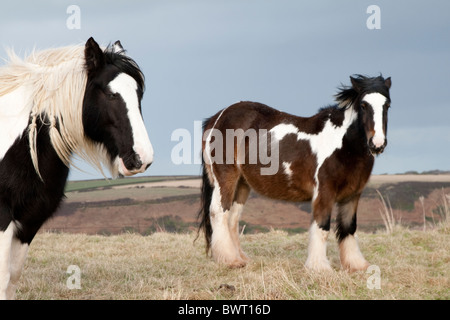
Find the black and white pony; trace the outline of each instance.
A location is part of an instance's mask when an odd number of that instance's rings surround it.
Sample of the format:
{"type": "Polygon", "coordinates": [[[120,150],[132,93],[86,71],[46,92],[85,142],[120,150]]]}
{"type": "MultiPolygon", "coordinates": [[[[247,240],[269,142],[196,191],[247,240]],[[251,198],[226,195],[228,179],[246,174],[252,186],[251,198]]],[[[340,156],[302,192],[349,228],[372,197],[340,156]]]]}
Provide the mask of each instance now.
{"type": "Polygon", "coordinates": [[[243,267],[247,262],[249,257],[242,251],[239,239],[239,219],[251,189],[270,198],[292,201],[312,201],[313,217],[309,232],[310,236],[306,267],[315,270],[331,270],[326,254],[326,242],[330,227],[332,209],[337,203],[336,233],[339,244],[341,263],[345,270],[365,270],[369,265],[361,253],[355,236],[357,207],[360,196],[370,176],[374,163],[375,156],[383,151],[387,143],[387,120],[390,96],[391,79],[380,76],[372,78],[359,75],[351,78],[351,86],[341,88],[336,96],[337,104],[323,109],[311,117],[300,117],[285,113],[256,102],[241,102],[227,107],[205,121],[203,125],[203,169],[202,208],[199,214],[201,221],[199,230],[203,230],[206,240],[206,247],[216,261],[234,267],[243,267]]]}
{"type": "Polygon", "coordinates": [[[141,101],[144,90],[144,76],[135,61],[127,56],[119,41],[103,50],[91,37],[86,44],[46,50],[33,53],[23,60],[10,52],[10,61],[0,68],[0,298],[7,299],[14,298],[15,290],[25,261],[28,248],[39,228],[55,212],[63,197],[65,184],[74,155],[88,161],[102,172],[102,167],[107,167],[114,178],[119,175],[128,176],[145,171],[153,160],[153,150],[141,114],[141,101]]]}

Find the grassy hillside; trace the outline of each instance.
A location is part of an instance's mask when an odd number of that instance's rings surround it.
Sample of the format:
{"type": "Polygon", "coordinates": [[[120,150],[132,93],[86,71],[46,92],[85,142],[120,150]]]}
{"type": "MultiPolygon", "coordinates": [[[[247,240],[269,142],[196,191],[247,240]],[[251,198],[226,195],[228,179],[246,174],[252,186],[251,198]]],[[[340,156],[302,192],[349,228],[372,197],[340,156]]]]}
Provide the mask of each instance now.
{"type": "Polygon", "coordinates": [[[18,289],[17,299],[226,299],[235,300],[260,299],[450,299],[450,227],[447,222],[425,232],[398,227],[390,234],[380,232],[373,234],[359,233],[361,249],[368,261],[380,269],[380,289],[369,288],[375,274],[360,272],[351,274],[339,270],[339,260],[336,243],[332,235],[329,240],[328,255],[335,271],[327,274],[313,274],[303,268],[307,253],[308,234],[289,235],[281,230],[242,236],[242,244],[244,249],[253,260],[246,268],[232,270],[216,264],[204,255],[203,237],[194,242],[195,233],[179,234],[159,232],[146,236],[134,233],[110,236],[74,234],[39,233],[31,246],[25,268],[18,289]],[[69,289],[67,283],[74,274],[66,272],[71,264],[80,269],[80,289],[69,289]]]}
{"type": "MultiPolygon", "coordinates": [[[[68,182],[66,189],[66,199],[55,216],[44,225],[42,229],[58,232],[96,234],[108,235],[131,231],[145,235],[162,230],[174,232],[187,232],[195,230],[198,224],[197,216],[200,206],[200,190],[201,180],[195,176],[150,177],[128,178],[113,180],[95,180],[68,182]]],[[[444,205],[447,201],[444,196],[450,195],[450,175],[373,175],[362,196],[358,209],[358,230],[368,232],[384,229],[384,224],[380,212],[383,208],[380,198],[380,194],[392,208],[394,217],[403,225],[412,228],[423,228],[425,212],[425,224],[432,226],[443,219],[444,205]]],[[[296,203],[273,200],[258,195],[252,192],[243,212],[241,224],[246,234],[267,231],[271,229],[283,230],[293,234],[306,231],[309,227],[311,220],[311,206],[309,202],[296,203]]],[[[332,214],[332,224],[336,215],[332,214]]]]}
{"type": "Polygon", "coordinates": [[[68,181],[66,185],[65,192],[72,192],[77,191],[86,192],[97,189],[107,189],[115,186],[132,185],[136,184],[145,183],[164,181],[181,180],[193,178],[190,176],[148,176],[146,177],[129,177],[117,179],[100,179],[88,180],[72,181],[68,181]]]}

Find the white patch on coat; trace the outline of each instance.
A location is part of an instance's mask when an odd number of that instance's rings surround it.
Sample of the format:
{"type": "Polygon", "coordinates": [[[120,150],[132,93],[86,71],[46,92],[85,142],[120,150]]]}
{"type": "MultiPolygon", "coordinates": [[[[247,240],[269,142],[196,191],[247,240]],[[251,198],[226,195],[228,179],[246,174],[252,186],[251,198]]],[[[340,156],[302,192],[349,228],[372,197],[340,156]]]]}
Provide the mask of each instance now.
{"type": "Polygon", "coordinates": [[[221,191],[219,183],[218,184],[217,180],[214,180],[214,187],[213,189],[214,191],[212,195],[210,207],[210,211],[215,213],[218,212],[223,212],[224,210],[222,206],[221,197],[221,191]]]}
{"type": "Polygon", "coordinates": [[[289,134],[297,134],[297,140],[305,140],[309,142],[312,152],[317,157],[317,163],[314,177],[316,185],[315,187],[313,200],[316,198],[319,184],[318,177],[318,173],[322,165],[327,158],[332,155],[334,151],[340,149],[342,146],[344,136],[350,126],[357,118],[357,114],[351,106],[345,111],[342,126],[337,126],[332,123],[330,119],[326,121],[322,131],[316,134],[310,134],[300,131],[294,124],[280,124],[274,127],[270,131],[273,138],[279,141],[289,134]]]}
{"type": "Polygon", "coordinates": [[[375,133],[372,139],[373,144],[378,148],[383,146],[385,142],[385,133],[383,129],[383,107],[386,102],[387,98],[379,93],[371,93],[364,96],[363,101],[364,101],[371,105],[374,113],[373,117],[374,123],[374,127],[375,133]]]}
{"type": "Polygon", "coordinates": [[[273,127],[270,131],[272,138],[277,140],[280,141],[287,135],[290,134],[298,134],[299,130],[295,125],[282,123],[273,127]]]}
{"type": "Polygon", "coordinates": [[[282,163],[284,171],[284,172],[287,176],[289,180],[291,180],[293,172],[291,168],[291,162],[284,162],[282,163]]]}
{"type": "Polygon", "coordinates": [[[27,86],[22,86],[5,95],[0,97],[0,161],[4,157],[6,153],[16,140],[16,139],[21,137],[28,123],[32,105],[31,92],[27,86]]]}
{"type": "MultiPolygon", "coordinates": [[[[212,174],[213,180],[216,180],[213,171],[213,163],[211,155],[211,146],[210,146],[213,133],[216,130],[215,127],[216,126],[218,121],[228,107],[223,109],[215,121],[206,138],[205,142],[204,157],[207,159],[204,159],[206,164],[210,164],[211,176],[212,174]]],[[[214,181],[211,182],[214,183],[214,181]]]]}
{"type": "Polygon", "coordinates": [[[311,270],[318,271],[327,271],[332,270],[329,262],[326,255],[327,240],[329,232],[322,229],[317,225],[315,220],[311,225],[309,231],[309,235],[308,256],[305,265],[305,267],[311,270]]]}
{"type": "MultiPolygon", "coordinates": [[[[137,93],[137,83],[131,76],[125,73],[120,73],[110,82],[108,86],[112,93],[117,93],[121,95],[126,105],[128,112],[128,116],[131,125],[134,144],[133,149],[139,156],[143,166],[136,172],[131,173],[144,172],[148,165],[153,162],[153,149],[139,109],[139,99],[137,93]]],[[[119,161],[119,173],[126,175],[131,175],[123,164],[123,161],[119,161]]]]}

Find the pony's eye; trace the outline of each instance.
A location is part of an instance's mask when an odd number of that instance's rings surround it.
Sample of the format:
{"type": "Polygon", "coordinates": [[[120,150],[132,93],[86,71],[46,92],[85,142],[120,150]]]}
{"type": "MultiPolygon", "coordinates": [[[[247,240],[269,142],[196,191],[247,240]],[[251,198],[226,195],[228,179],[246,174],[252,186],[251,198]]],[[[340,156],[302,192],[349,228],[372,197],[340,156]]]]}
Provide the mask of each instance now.
{"type": "Polygon", "coordinates": [[[117,99],[118,95],[119,94],[113,93],[108,93],[107,96],[108,99],[113,100],[117,99]]]}
{"type": "Polygon", "coordinates": [[[361,103],[360,107],[361,105],[361,110],[365,111],[367,107],[367,104],[363,102],[364,103],[361,103]]]}

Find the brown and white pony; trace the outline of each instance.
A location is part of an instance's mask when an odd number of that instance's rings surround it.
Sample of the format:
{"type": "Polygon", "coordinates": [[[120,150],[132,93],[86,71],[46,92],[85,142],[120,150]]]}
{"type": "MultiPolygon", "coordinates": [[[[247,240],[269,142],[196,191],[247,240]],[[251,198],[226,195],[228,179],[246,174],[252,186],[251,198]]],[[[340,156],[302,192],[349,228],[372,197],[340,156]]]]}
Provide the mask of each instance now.
{"type": "Polygon", "coordinates": [[[386,145],[387,117],[391,101],[389,93],[392,79],[379,76],[374,78],[357,75],[350,78],[352,86],[342,87],[336,96],[337,105],[324,108],[312,117],[300,117],[285,113],[256,102],[240,102],[223,109],[203,123],[203,169],[202,208],[199,214],[201,221],[199,229],[205,231],[206,249],[216,261],[234,267],[243,267],[249,260],[241,248],[239,237],[239,219],[251,189],[264,196],[289,201],[312,201],[313,218],[309,231],[308,255],[305,266],[313,270],[332,270],[326,255],[326,242],[330,227],[330,220],[333,207],[337,203],[336,234],[339,245],[341,266],[349,271],[365,270],[369,265],[361,253],[355,235],[357,225],[356,216],[359,198],[370,176],[374,163],[375,155],[382,153],[386,145]]]}

